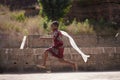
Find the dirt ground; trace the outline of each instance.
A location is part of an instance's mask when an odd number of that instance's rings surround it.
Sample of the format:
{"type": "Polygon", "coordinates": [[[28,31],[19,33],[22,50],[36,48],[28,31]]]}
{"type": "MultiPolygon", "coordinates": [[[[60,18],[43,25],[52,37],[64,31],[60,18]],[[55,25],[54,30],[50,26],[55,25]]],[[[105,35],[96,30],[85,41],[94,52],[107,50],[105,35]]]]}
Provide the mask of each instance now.
{"type": "Polygon", "coordinates": [[[120,80],[120,71],[116,71],[118,72],[83,72],[69,73],[37,73],[23,74],[0,74],[0,80],[120,80]]]}

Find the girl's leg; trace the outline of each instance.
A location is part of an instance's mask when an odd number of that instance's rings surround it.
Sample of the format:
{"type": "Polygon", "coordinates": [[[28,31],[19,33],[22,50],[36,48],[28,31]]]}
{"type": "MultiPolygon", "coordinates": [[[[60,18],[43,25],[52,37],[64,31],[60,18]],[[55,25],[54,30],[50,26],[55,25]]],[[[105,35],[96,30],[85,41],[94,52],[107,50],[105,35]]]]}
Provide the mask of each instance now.
{"type": "Polygon", "coordinates": [[[48,51],[45,51],[43,57],[43,64],[41,65],[46,66],[46,62],[48,57],[48,51]]]}
{"type": "Polygon", "coordinates": [[[46,63],[48,56],[48,51],[45,51],[43,55],[43,64],[41,65],[37,65],[37,67],[44,68],[46,68],[46,63]]]}
{"type": "Polygon", "coordinates": [[[77,71],[77,65],[74,63],[64,59],[59,59],[60,62],[63,63],[70,65],[73,67],[74,71],[77,71]]]}

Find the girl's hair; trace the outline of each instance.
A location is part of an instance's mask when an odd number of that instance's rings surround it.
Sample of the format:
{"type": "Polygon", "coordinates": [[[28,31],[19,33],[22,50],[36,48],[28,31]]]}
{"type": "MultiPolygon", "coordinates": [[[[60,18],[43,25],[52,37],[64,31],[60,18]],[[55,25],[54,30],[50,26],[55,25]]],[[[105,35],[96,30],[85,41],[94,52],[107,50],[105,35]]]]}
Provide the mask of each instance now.
{"type": "Polygon", "coordinates": [[[58,21],[54,21],[51,23],[57,27],[59,27],[59,22],[58,21]]]}

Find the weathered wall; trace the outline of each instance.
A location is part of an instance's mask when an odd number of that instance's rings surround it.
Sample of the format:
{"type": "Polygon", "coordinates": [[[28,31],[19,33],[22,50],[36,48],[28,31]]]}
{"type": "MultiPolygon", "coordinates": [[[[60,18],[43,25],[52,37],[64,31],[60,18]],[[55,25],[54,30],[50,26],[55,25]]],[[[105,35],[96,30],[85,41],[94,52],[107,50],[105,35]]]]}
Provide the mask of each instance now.
{"type": "MultiPolygon", "coordinates": [[[[86,35],[82,34],[84,35],[79,35],[75,36],[77,35],[72,35],[73,38],[79,47],[112,47],[115,46],[113,47],[117,46],[116,47],[120,46],[120,36],[117,37],[109,35],[99,35],[101,36],[95,35],[86,35]]],[[[29,35],[28,38],[28,43],[26,44],[27,46],[26,47],[30,48],[34,48],[45,47],[53,45],[52,44],[52,38],[43,38],[38,35],[39,36],[35,35],[29,35]]],[[[69,38],[63,37],[64,44],[66,47],[70,47],[71,46],[68,39],[69,38]]]]}
{"type": "Polygon", "coordinates": [[[19,48],[22,41],[22,36],[20,35],[15,34],[15,35],[4,34],[0,34],[0,48],[19,48]]]}
{"type": "Polygon", "coordinates": [[[120,13],[119,15],[120,11],[120,1],[118,0],[74,0],[72,7],[67,17],[69,20],[72,19],[76,18],[78,21],[82,21],[86,19],[91,19],[100,20],[101,18],[108,21],[113,21],[120,25],[119,23],[120,21],[120,13]]]}
{"type": "Polygon", "coordinates": [[[23,9],[30,6],[35,5],[37,2],[37,0],[0,0],[0,4],[6,5],[12,10],[19,9],[23,9]]]}
{"type": "MultiPolygon", "coordinates": [[[[78,65],[79,71],[97,71],[114,70],[120,70],[120,47],[94,47],[90,48],[85,47],[87,48],[81,48],[81,50],[85,53],[90,55],[91,56],[88,61],[87,63],[84,63],[81,57],[74,49],[70,48],[65,48],[64,57],[64,58],[77,63],[78,65]]],[[[45,72],[45,70],[37,68],[36,65],[38,64],[42,64],[42,54],[46,48],[39,48],[35,49],[22,49],[24,50],[16,49],[0,49],[0,69],[1,69],[5,72],[45,72]]],[[[72,68],[68,65],[63,64],[58,62],[58,60],[50,55],[48,60],[47,61],[47,66],[49,69],[50,70],[54,72],[56,71],[60,72],[61,71],[72,71],[72,68]]]]}
{"type": "MultiPolygon", "coordinates": [[[[98,35],[100,36],[96,35],[77,35],[79,36],[72,35],[72,36],[79,47],[120,47],[120,34],[118,37],[107,35],[98,35]]],[[[33,35],[29,35],[27,38],[26,45],[25,43],[25,48],[40,48],[47,47],[52,45],[52,39],[50,35],[49,36],[33,35]]],[[[1,34],[0,37],[0,48],[20,48],[21,43],[22,41],[22,37],[20,36],[15,36],[18,37],[17,39],[14,37],[7,35],[5,35],[1,34]]],[[[64,43],[66,47],[70,47],[69,40],[67,38],[63,37],[64,43]]]]}

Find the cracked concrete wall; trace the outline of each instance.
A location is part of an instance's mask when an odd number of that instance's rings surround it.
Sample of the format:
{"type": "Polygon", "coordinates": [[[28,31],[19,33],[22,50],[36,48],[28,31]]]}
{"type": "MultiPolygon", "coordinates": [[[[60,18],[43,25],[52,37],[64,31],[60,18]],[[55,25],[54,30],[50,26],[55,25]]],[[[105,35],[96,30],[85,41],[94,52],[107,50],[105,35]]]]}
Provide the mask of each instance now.
{"type": "Polygon", "coordinates": [[[27,7],[29,7],[36,4],[37,2],[37,0],[0,0],[0,4],[4,5],[9,6],[9,8],[12,10],[14,10],[19,9],[17,10],[22,9],[23,9],[27,7]]]}
{"type": "MultiPolygon", "coordinates": [[[[78,36],[74,35],[71,35],[79,47],[119,47],[120,45],[120,36],[116,37],[112,35],[111,36],[107,35],[98,35],[100,36],[94,35],[76,35],[78,36]]],[[[28,35],[27,38],[26,45],[25,43],[25,48],[43,48],[48,47],[52,45],[52,39],[50,35],[46,36],[36,35],[28,35]]],[[[22,37],[18,38],[15,38],[11,36],[7,35],[5,35],[1,34],[0,37],[0,48],[20,48],[21,43],[22,41],[22,37]]],[[[69,47],[71,46],[68,39],[64,37],[63,38],[65,47],[69,47]]],[[[15,37],[20,37],[18,36],[17,36],[15,37]]]]}
{"type": "Polygon", "coordinates": [[[74,0],[73,3],[72,7],[66,18],[69,20],[76,18],[77,21],[82,21],[86,19],[91,19],[100,20],[102,18],[105,20],[109,21],[113,21],[114,22],[118,24],[116,25],[120,25],[119,23],[120,21],[120,14],[119,16],[120,8],[120,1],[118,0],[74,0]]]}
{"type": "MultiPolygon", "coordinates": [[[[116,37],[115,36],[111,36],[103,35],[105,36],[90,35],[80,35],[74,36],[76,35],[71,35],[75,41],[78,46],[81,47],[114,47],[112,46],[117,47],[119,47],[120,45],[120,36],[116,37]]],[[[45,37],[47,38],[43,37],[45,38],[43,38],[39,36],[35,35],[29,35],[28,38],[28,43],[26,45],[27,48],[36,48],[47,47],[52,45],[52,38],[48,37],[50,38],[45,37]]],[[[67,47],[71,47],[70,43],[69,42],[68,38],[64,37],[63,36],[64,46],[67,47]]]]}
{"type": "MultiPolygon", "coordinates": [[[[81,71],[97,71],[114,70],[120,70],[120,47],[88,47],[84,47],[86,48],[81,48],[82,51],[86,54],[92,55],[91,56],[86,64],[84,62],[79,54],[72,48],[65,48],[64,54],[64,58],[69,60],[78,64],[78,70],[81,71]]],[[[0,49],[0,69],[4,71],[5,72],[45,72],[45,70],[37,68],[36,65],[38,64],[42,64],[42,58],[43,53],[46,48],[37,48],[35,49],[22,49],[24,50],[16,49],[0,49]]],[[[72,71],[72,68],[68,65],[60,63],[59,62],[57,59],[50,55],[47,61],[47,68],[52,71],[55,72],[68,71],[72,71]]]]}

